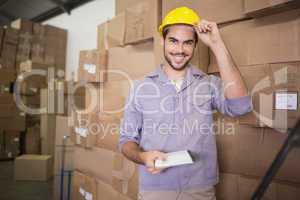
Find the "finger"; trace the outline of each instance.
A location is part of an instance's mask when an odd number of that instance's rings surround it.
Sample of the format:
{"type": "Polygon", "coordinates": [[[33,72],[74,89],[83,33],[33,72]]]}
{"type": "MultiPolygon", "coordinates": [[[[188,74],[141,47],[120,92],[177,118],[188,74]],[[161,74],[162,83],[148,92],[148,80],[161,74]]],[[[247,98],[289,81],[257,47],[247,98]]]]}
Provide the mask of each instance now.
{"type": "Polygon", "coordinates": [[[212,30],[210,24],[205,24],[205,27],[207,31],[211,31],[212,30]]]}
{"type": "Polygon", "coordinates": [[[203,31],[203,30],[199,22],[198,24],[194,25],[194,27],[198,33],[202,33],[203,31]]]}
{"type": "Polygon", "coordinates": [[[155,170],[154,171],[153,169],[152,174],[158,174],[162,172],[164,170],[158,169],[160,170],[157,169],[155,170]]]}
{"type": "Polygon", "coordinates": [[[147,169],[148,172],[152,173],[157,170],[154,169],[156,168],[149,167],[147,169]]]}
{"type": "Polygon", "coordinates": [[[154,160],[150,160],[145,163],[146,167],[150,168],[154,168],[154,160]]]}
{"type": "Polygon", "coordinates": [[[158,174],[162,171],[154,171],[150,174],[158,174]]]}
{"type": "Polygon", "coordinates": [[[159,152],[157,154],[157,159],[164,160],[168,159],[167,158],[167,155],[165,153],[159,152]]]}
{"type": "Polygon", "coordinates": [[[207,24],[202,24],[202,26],[203,32],[207,33],[208,29],[207,28],[207,24]]]}

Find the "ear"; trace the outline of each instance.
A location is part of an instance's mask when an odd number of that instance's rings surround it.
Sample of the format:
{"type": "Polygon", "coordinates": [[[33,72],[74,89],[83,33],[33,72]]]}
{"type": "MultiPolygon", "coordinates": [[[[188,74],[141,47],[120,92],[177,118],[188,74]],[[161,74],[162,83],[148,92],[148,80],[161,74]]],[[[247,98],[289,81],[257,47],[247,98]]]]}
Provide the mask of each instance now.
{"type": "Polygon", "coordinates": [[[160,43],[162,47],[164,44],[164,39],[161,35],[160,38],[160,43]]]}

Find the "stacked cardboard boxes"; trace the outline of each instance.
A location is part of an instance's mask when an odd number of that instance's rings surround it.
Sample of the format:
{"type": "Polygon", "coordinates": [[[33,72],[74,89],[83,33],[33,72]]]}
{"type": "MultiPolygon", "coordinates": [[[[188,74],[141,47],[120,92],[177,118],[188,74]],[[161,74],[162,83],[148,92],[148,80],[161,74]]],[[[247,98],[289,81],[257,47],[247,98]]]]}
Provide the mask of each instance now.
{"type": "MultiPolygon", "coordinates": [[[[237,119],[225,118],[219,115],[216,119],[218,129],[216,134],[220,172],[220,182],[217,187],[217,194],[220,199],[250,199],[254,191],[286,139],[288,130],[294,126],[300,115],[299,100],[299,44],[298,40],[299,30],[299,10],[289,7],[290,11],[286,12],[284,6],[279,7],[272,3],[267,4],[266,1],[245,1],[245,7],[243,13],[259,18],[249,19],[228,23],[223,23],[220,27],[221,34],[249,90],[253,104],[254,111],[237,119]],[[251,3],[252,8],[255,12],[249,11],[251,3]],[[292,31],[285,31],[287,26],[292,31]]],[[[300,152],[296,148],[289,155],[265,195],[264,199],[279,199],[286,195],[290,199],[299,199],[299,178],[294,167],[300,165],[297,159],[300,152]]],[[[208,73],[214,74],[219,72],[215,57],[210,51],[210,64],[208,68],[208,73]]]]}
{"type": "Polygon", "coordinates": [[[98,26],[98,50],[80,51],[80,57],[78,75],[78,79],[82,82],[86,82],[85,104],[86,112],[76,113],[71,138],[75,144],[74,155],[74,167],[75,171],[73,181],[73,199],[78,199],[92,197],[95,199],[101,199],[105,197],[108,199],[137,199],[138,187],[138,178],[137,167],[133,162],[129,161],[118,152],[119,128],[123,113],[126,98],[135,81],[141,78],[156,68],[155,51],[155,45],[153,41],[157,27],[161,19],[161,1],[150,1],[146,0],[127,7],[114,18],[98,26]]]}
{"type": "Polygon", "coordinates": [[[20,20],[15,21],[9,26],[4,28],[0,27],[0,65],[0,107],[1,159],[12,158],[16,158],[15,167],[15,180],[46,180],[53,174],[52,169],[53,166],[52,155],[37,155],[41,153],[41,133],[40,129],[44,130],[45,125],[40,123],[40,89],[52,86],[52,82],[59,78],[64,78],[64,73],[57,73],[58,69],[65,70],[65,63],[67,34],[66,30],[34,23],[27,20],[20,20]],[[49,57],[46,50],[50,43],[51,49],[56,49],[55,54],[49,57]],[[27,154],[23,156],[17,157],[21,154],[27,154]],[[34,167],[30,169],[31,164],[34,167]],[[57,39],[54,42],[53,38],[57,39]]]}
{"type": "MultiPolygon", "coordinates": [[[[292,127],[299,115],[299,50],[298,46],[299,24],[299,10],[293,10],[286,12],[280,9],[273,12],[273,7],[268,5],[268,10],[272,10],[272,16],[261,7],[256,7],[265,17],[254,19],[249,19],[249,1],[245,0],[227,1],[179,1],[175,0],[161,1],[150,1],[116,0],[117,13],[116,17],[98,26],[98,49],[80,51],[78,79],[85,88],[85,92],[81,96],[84,100],[84,106],[85,110],[72,112],[70,119],[74,123],[71,129],[57,125],[58,121],[63,122],[61,118],[56,120],[57,133],[62,130],[69,133],[72,141],[71,151],[64,154],[73,158],[73,162],[64,164],[74,170],[72,188],[72,199],[137,199],[138,187],[138,176],[137,165],[123,157],[117,150],[119,127],[126,98],[133,81],[139,79],[149,72],[155,69],[158,64],[162,62],[163,49],[160,43],[161,39],[156,30],[162,18],[171,9],[181,6],[187,6],[197,11],[202,18],[222,24],[220,31],[226,44],[234,59],[252,95],[255,112],[236,119],[230,119],[220,116],[216,117],[217,127],[217,140],[221,175],[217,190],[217,199],[249,199],[259,181],[266,171],[286,137],[283,132],[292,127]]],[[[295,150],[291,153],[266,194],[265,199],[283,199],[286,195],[290,199],[299,199],[299,178],[296,173],[299,151],[295,150]]],[[[195,53],[193,64],[199,67],[202,71],[210,73],[218,73],[218,68],[214,57],[205,45],[200,42],[195,53]]],[[[55,155],[57,163],[59,157],[55,155]]],[[[59,149],[57,143],[55,149],[59,149]]]]}
{"type": "Polygon", "coordinates": [[[20,132],[25,130],[25,115],[17,106],[14,102],[14,97],[12,93],[12,87],[16,77],[15,70],[16,54],[18,38],[18,30],[11,28],[7,28],[5,29],[1,27],[0,29],[1,51],[1,63],[0,72],[1,76],[0,85],[0,105],[1,109],[0,114],[0,129],[3,134],[4,139],[1,141],[5,142],[2,145],[4,150],[2,154],[1,158],[13,158],[19,154],[20,138],[20,132]],[[11,140],[10,138],[16,138],[11,140]],[[18,149],[18,151],[15,150],[18,149]]]}

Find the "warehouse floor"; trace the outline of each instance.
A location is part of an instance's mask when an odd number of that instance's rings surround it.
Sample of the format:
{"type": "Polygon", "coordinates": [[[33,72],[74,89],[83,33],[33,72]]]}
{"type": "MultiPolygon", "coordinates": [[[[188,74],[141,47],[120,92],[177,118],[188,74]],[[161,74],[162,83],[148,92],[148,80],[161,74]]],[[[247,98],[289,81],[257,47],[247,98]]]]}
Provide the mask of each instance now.
{"type": "Polygon", "coordinates": [[[13,172],[14,168],[13,165],[13,161],[1,161],[0,164],[0,199],[3,200],[39,200],[43,199],[44,200],[51,200],[52,198],[52,187],[53,185],[51,180],[47,182],[40,182],[18,181],[14,181],[13,176],[13,172]]]}

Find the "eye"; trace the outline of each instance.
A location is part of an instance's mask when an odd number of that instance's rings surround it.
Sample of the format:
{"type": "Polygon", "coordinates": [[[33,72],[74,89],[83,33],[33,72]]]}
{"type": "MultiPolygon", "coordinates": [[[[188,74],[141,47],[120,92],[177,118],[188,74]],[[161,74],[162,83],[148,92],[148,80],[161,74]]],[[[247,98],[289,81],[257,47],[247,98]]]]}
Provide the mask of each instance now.
{"type": "Polygon", "coordinates": [[[169,41],[171,44],[176,44],[177,42],[177,40],[172,38],[170,38],[169,41]]]}
{"type": "Polygon", "coordinates": [[[190,41],[186,41],[185,44],[190,46],[194,45],[194,41],[192,40],[188,40],[190,41]]]}

